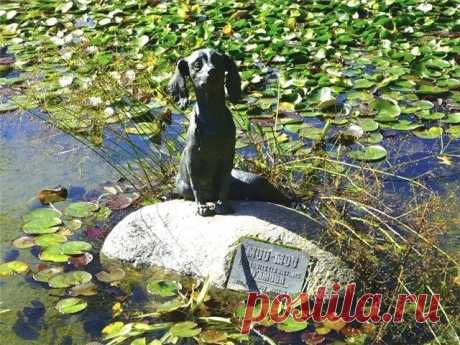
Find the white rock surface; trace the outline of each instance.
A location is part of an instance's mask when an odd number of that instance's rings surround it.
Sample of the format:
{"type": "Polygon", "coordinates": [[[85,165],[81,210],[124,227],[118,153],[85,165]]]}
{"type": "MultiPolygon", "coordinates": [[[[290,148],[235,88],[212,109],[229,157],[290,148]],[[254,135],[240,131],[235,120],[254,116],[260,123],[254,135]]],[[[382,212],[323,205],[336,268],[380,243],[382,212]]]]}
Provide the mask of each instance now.
{"type": "Polygon", "coordinates": [[[233,256],[240,238],[252,238],[298,248],[306,252],[314,263],[308,275],[306,289],[307,293],[314,293],[319,286],[329,286],[334,282],[345,283],[354,280],[353,272],[344,265],[342,261],[332,254],[319,248],[315,242],[320,230],[318,226],[302,213],[282,206],[264,202],[249,201],[231,202],[236,212],[231,215],[218,215],[211,217],[202,217],[195,214],[195,203],[182,200],[173,200],[145,207],[130,214],[115,226],[104,242],[102,253],[107,259],[113,259],[139,267],[160,267],[180,274],[204,277],[209,275],[214,286],[225,287],[233,256]]]}

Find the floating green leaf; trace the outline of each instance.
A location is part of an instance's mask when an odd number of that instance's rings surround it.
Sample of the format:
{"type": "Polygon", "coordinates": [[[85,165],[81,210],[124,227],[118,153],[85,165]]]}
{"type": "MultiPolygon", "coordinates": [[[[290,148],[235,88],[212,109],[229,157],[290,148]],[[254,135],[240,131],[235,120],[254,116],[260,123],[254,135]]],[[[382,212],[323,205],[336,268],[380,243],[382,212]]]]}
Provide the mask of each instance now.
{"type": "Polygon", "coordinates": [[[300,130],[299,134],[301,137],[313,140],[319,140],[322,138],[323,130],[324,129],[313,127],[305,127],[300,130]]]}
{"type": "Polygon", "coordinates": [[[129,344],[131,345],[146,345],[146,338],[144,337],[142,338],[138,338],[134,340],[129,344]]]}
{"type": "Polygon", "coordinates": [[[452,124],[460,124],[460,114],[458,111],[457,113],[453,113],[449,114],[448,115],[447,119],[443,119],[442,122],[452,124]]]}
{"type": "Polygon", "coordinates": [[[82,225],[82,221],[78,219],[72,219],[72,220],[64,222],[64,224],[65,228],[71,231],[76,231],[80,229],[82,225]]]}
{"type": "Polygon", "coordinates": [[[460,139],[460,126],[452,126],[447,130],[448,134],[454,138],[459,139],[460,139]]]}
{"type": "Polygon", "coordinates": [[[306,329],[308,326],[308,322],[299,322],[294,320],[292,316],[289,316],[287,320],[283,322],[276,325],[277,328],[282,331],[290,333],[293,332],[297,332],[306,329]]]}
{"type": "Polygon", "coordinates": [[[438,81],[437,85],[441,87],[452,89],[456,89],[460,88],[460,81],[459,79],[449,78],[447,79],[445,79],[438,81]]]}
{"type": "Polygon", "coordinates": [[[109,283],[116,281],[122,280],[125,276],[126,274],[124,270],[120,268],[114,268],[108,272],[106,271],[102,271],[96,274],[96,278],[100,281],[102,282],[109,283]]]}
{"type": "Polygon", "coordinates": [[[90,282],[88,282],[72,287],[70,290],[70,295],[73,296],[92,296],[97,294],[97,287],[94,283],[90,282]]]}
{"type": "Polygon", "coordinates": [[[13,260],[15,261],[11,261],[1,264],[0,265],[0,276],[6,276],[11,275],[15,273],[20,274],[24,274],[28,272],[29,268],[27,264],[21,261],[13,260]]]}
{"type": "Polygon", "coordinates": [[[373,107],[377,110],[377,115],[375,119],[382,122],[393,121],[400,115],[401,111],[400,107],[398,105],[397,101],[390,98],[382,98],[372,103],[373,107]]]}
{"type": "Polygon", "coordinates": [[[154,295],[158,295],[164,297],[169,297],[177,295],[179,287],[177,282],[173,281],[161,280],[150,280],[147,284],[146,288],[149,293],[154,295]]]}
{"type": "Polygon", "coordinates": [[[48,282],[50,287],[55,288],[65,288],[78,285],[89,282],[92,278],[92,275],[90,273],[83,271],[70,271],[72,272],[63,273],[52,276],[48,282]]]}
{"type": "Polygon", "coordinates": [[[93,212],[97,211],[98,207],[99,206],[95,204],[90,202],[77,202],[72,204],[71,204],[64,210],[64,214],[67,216],[77,218],[83,218],[88,217],[93,214],[93,212]]]}
{"type": "Polygon", "coordinates": [[[377,161],[385,158],[387,154],[387,152],[385,148],[379,145],[372,145],[361,149],[349,152],[348,155],[350,158],[361,161],[377,161]]]}
{"type": "Polygon", "coordinates": [[[377,144],[381,142],[384,139],[382,134],[379,132],[371,132],[373,133],[369,133],[366,137],[361,138],[360,141],[362,143],[373,144],[377,144]]]}
{"type": "Polygon", "coordinates": [[[48,283],[51,277],[58,274],[63,272],[63,267],[51,267],[38,272],[37,272],[33,274],[33,279],[40,282],[48,283]]]}
{"type": "Polygon", "coordinates": [[[65,314],[71,314],[79,312],[87,308],[87,302],[84,300],[79,298],[71,297],[70,298],[66,298],[62,300],[57,303],[56,308],[60,313],[65,314]]]}
{"type": "Polygon", "coordinates": [[[420,138],[425,139],[435,139],[440,137],[443,133],[443,129],[440,127],[432,127],[428,129],[420,129],[413,131],[414,135],[415,135],[420,138]]]}
{"type": "Polygon", "coordinates": [[[59,211],[49,208],[38,208],[40,209],[36,209],[24,216],[24,222],[26,223],[39,219],[51,219],[60,218],[61,214],[59,211]]]}
{"type": "Polygon", "coordinates": [[[379,127],[379,123],[374,120],[370,118],[361,118],[356,121],[359,126],[366,132],[371,132],[377,130],[379,127]]]}
{"type": "Polygon", "coordinates": [[[33,237],[27,236],[23,236],[13,241],[13,245],[17,248],[21,249],[25,249],[30,248],[36,245],[33,237]]]}
{"type": "Polygon", "coordinates": [[[415,123],[411,121],[407,120],[400,120],[400,121],[390,124],[389,127],[395,130],[406,131],[408,131],[413,130],[422,126],[422,124],[415,123]]]}
{"type": "Polygon", "coordinates": [[[178,297],[164,303],[156,307],[156,312],[160,314],[163,313],[168,313],[176,310],[182,308],[187,305],[186,301],[179,297],[178,297]]]}
{"type": "Polygon", "coordinates": [[[161,131],[161,125],[157,122],[140,122],[142,123],[138,123],[133,127],[131,127],[125,128],[125,132],[129,134],[143,135],[150,136],[157,136],[161,131]]]}
{"type": "Polygon", "coordinates": [[[420,119],[433,121],[434,120],[439,120],[445,117],[445,114],[440,112],[431,112],[427,110],[423,110],[416,113],[416,116],[420,118],[420,119]]]}
{"type": "Polygon", "coordinates": [[[38,218],[33,220],[32,220],[27,223],[23,226],[23,231],[28,234],[39,234],[54,233],[59,229],[56,227],[62,223],[61,219],[57,218],[38,218]]]}
{"type": "Polygon", "coordinates": [[[0,113],[5,112],[11,112],[17,109],[18,109],[18,107],[15,103],[11,102],[6,102],[8,103],[0,103],[0,113]]]}
{"type": "Polygon", "coordinates": [[[65,242],[67,239],[67,237],[63,235],[59,234],[44,234],[35,238],[35,244],[40,246],[43,247],[47,247],[55,245],[58,245],[65,242]]]}
{"type": "Polygon", "coordinates": [[[59,262],[66,262],[68,261],[70,257],[69,256],[62,253],[61,246],[59,245],[54,245],[47,247],[41,252],[39,256],[40,260],[44,261],[59,262]]]}
{"type": "Polygon", "coordinates": [[[68,241],[70,242],[63,243],[61,246],[61,250],[63,254],[68,255],[77,255],[82,254],[86,251],[88,251],[92,248],[91,244],[88,243],[83,241],[68,241]]]}
{"type": "Polygon", "coordinates": [[[112,213],[111,209],[105,206],[103,206],[95,213],[96,215],[96,220],[102,221],[107,219],[111,214],[112,213]]]}
{"type": "Polygon", "coordinates": [[[375,83],[372,81],[365,79],[359,79],[354,82],[354,88],[357,89],[366,89],[372,87],[375,83]]]}
{"type": "Polygon", "coordinates": [[[445,93],[449,91],[449,89],[448,88],[444,88],[432,85],[423,85],[416,91],[418,94],[427,95],[437,95],[445,93]]]}
{"type": "Polygon", "coordinates": [[[186,337],[193,337],[197,335],[201,332],[201,330],[195,322],[187,321],[183,322],[180,322],[175,324],[171,327],[170,332],[173,336],[185,338],[186,337]]]}

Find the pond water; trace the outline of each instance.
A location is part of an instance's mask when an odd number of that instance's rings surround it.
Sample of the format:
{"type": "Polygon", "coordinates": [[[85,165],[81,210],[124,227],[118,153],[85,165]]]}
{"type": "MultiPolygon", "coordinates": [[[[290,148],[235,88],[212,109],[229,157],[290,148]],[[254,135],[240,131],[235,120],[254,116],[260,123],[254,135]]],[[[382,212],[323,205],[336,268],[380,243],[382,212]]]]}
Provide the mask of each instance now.
{"type": "MultiPolygon", "coordinates": [[[[88,148],[59,131],[47,125],[30,114],[3,114],[0,118],[1,135],[0,140],[0,181],[1,186],[0,201],[1,254],[4,261],[16,258],[28,263],[39,263],[29,250],[17,250],[12,247],[11,242],[21,234],[22,216],[39,205],[35,198],[36,193],[44,187],[64,186],[68,188],[70,199],[81,199],[85,192],[108,180],[115,180],[119,177],[115,171],[88,148]]],[[[59,297],[54,297],[40,284],[20,276],[13,276],[0,282],[2,308],[11,310],[1,315],[0,330],[2,337],[2,343],[15,344],[83,344],[90,339],[92,331],[104,319],[98,314],[88,313],[88,317],[74,316],[61,318],[55,309],[47,307],[55,304],[59,297]]]]}
{"type": "MultiPolygon", "coordinates": [[[[10,243],[21,235],[22,216],[39,205],[35,198],[35,193],[45,187],[64,186],[69,189],[69,200],[81,200],[87,191],[98,187],[103,182],[116,180],[120,177],[115,170],[90,149],[73,138],[46,124],[29,113],[21,114],[3,114],[0,118],[1,129],[0,146],[0,207],[1,247],[2,262],[16,259],[32,264],[40,262],[33,251],[15,249],[10,243]]],[[[109,323],[112,317],[111,306],[114,300],[110,293],[91,299],[87,311],[73,315],[63,317],[53,308],[59,298],[41,283],[34,282],[33,278],[17,275],[0,280],[1,302],[0,309],[10,309],[1,315],[0,332],[3,338],[2,342],[13,345],[28,344],[83,344],[99,338],[102,327],[109,323]]],[[[384,147],[393,147],[399,150],[398,158],[391,162],[398,174],[409,177],[423,176],[421,180],[430,187],[443,195],[452,194],[459,195],[460,181],[460,146],[458,142],[447,143],[442,141],[422,140],[409,135],[387,135],[383,143],[384,147]],[[452,161],[450,165],[439,164],[437,156],[440,151],[452,161]]],[[[452,219],[450,237],[444,242],[449,251],[457,253],[460,246],[460,238],[459,219],[452,219]]],[[[401,194],[402,189],[408,187],[399,181],[395,180],[386,182],[388,192],[401,194]]],[[[145,293],[134,285],[130,299],[136,303],[145,302],[145,293]]],[[[167,135],[176,135],[178,131],[177,120],[168,128],[167,135]]],[[[95,274],[101,268],[96,261],[87,270],[95,274]]],[[[142,147],[151,144],[137,137],[137,144],[142,147]]],[[[114,160],[122,161],[124,156],[115,154],[114,160]]],[[[452,206],[460,212],[460,204],[457,197],[457,204],[452,206]]]]}

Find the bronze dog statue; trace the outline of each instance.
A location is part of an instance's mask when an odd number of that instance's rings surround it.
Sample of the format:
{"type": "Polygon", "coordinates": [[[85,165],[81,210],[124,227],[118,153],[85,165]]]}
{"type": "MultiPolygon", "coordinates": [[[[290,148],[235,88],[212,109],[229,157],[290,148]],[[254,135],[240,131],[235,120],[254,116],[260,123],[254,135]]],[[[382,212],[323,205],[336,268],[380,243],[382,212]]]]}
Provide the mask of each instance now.
{"type": "Polygon", "coordinates": [[[219,214],[227,214],[233,211],[227,200],[252,200],[267,201],[285,205],[289,205],[289,199],[278,190],[263,177],[255,174],[233,169],[233,162],[235,153],[236,129],[230,112],[225,104],[225,89],[231,102],[237,102],[241,97],[241,81],[236,64],[229,56],[212,49],[201,49],[194,52],[188,57],[178,61],[174,75],[168,84],[168,90],[180,107],[186,107],[188,100],[186,81],[189,76],[193,84],[197,101],[194,107],[188,130],[186,145],[181,157],[179,172],[176,178],[176,192],[186,199],[196,201],[198,214],[204,216],[219,214]],[[215,209],[206,203],[215,202],[215,209]]]}

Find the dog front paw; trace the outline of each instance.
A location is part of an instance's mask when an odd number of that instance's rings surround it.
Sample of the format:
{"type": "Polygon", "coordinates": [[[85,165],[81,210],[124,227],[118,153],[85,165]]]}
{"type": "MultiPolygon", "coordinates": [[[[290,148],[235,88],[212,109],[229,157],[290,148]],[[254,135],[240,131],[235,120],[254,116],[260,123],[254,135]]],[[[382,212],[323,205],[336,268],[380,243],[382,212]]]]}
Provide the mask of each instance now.
{"type": "Polygon", "coordinates": [[[197,207],[197,214],[204,217],[209,216],[211,216],[215,214],[215,210],[211,207],[209,205],[203,204],[199,204],[197,207]]]}

